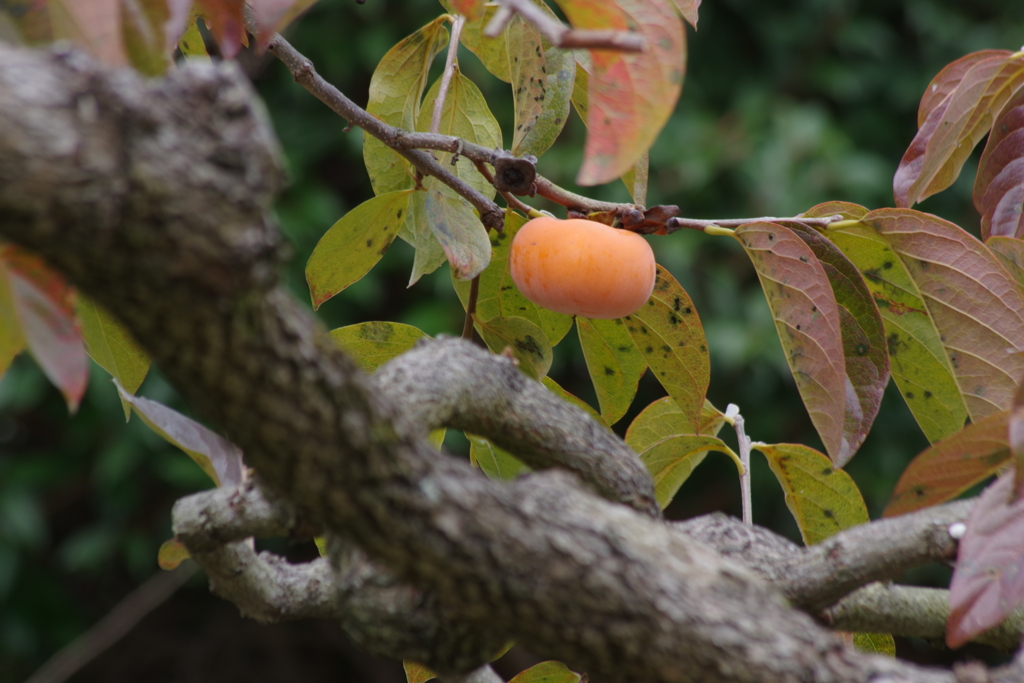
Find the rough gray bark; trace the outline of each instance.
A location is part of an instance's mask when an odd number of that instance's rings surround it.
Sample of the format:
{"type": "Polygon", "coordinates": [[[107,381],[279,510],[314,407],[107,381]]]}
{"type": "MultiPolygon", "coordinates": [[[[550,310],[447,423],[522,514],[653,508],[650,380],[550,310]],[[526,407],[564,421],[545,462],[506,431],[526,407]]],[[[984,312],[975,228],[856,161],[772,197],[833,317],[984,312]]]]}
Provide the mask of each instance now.
{"type": "MultiPolygon", "coordinates": [[[[0,46],[0,235],[43,254],[87,293],[121,317],[191,404],[222,426],[270,488],[294,502],[303,515],[353,541],[396,574],[430,592],[452,617],[471,624],[484,621],[538,653],[608,681],[953,681],[954,675],[855,651],[796,609],[761,577],[696,541],[682,539],[663,522],[587,493],[568,472],[543,472],[505,484],[489,482],[460,461],[436,455],[419,433],[397,417],[387,398],[324,336],[307,312],[275,285],[281,242],[266,213],[280,179],[273,140],[246,83],[233,66],[184,67],[164,80],[147,82],[128,72],[106,72],[78,55],[34,53],[0,46]]],[[[462,653],[437,653],[438,662],[457,674],[462,653]]],[[[991,673],[994,681],[1020,680],[1020,664],[991,673]]]]}

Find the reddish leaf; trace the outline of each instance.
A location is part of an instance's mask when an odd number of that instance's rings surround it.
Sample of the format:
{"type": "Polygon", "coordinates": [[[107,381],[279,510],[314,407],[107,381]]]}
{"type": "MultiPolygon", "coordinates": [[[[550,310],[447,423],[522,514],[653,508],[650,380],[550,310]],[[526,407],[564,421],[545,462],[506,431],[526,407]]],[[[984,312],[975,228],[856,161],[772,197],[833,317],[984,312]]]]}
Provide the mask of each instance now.
{"type": "Polygon", "coordinates": [[[865,207],[853,203],[838,201],[832,201],[817,205],[802,214],[802,216],[809,217],[824,217],[836,215],[840,215],[847,219],[858,220],[869,212],[865,207]]]}
{"type": "Polygon", "coordinates": [[[47,6],[53,31],[54,39],[66,39],[75,43],[104,63],[113,66],[122,66],[128,63],[122,36],[121,5],[120,0],[93,0],[86,2],[79,0],[50,0],[47,6]]]}
{"type": "Polygon", "coordinates": [[[685,69],[685,33],[679,16],[668,0],[620,0],[614,4],[597,0],[558,0],[559,5],[576,28],[635,30],[646,40],[646,49],[638,54],[603,50],[592,51],[588,99],[589,103],[588,130],[583,162],[576,181],[582,185],[595,185],[611,181],[627,172],[650,147],[673,111],[681,90],[685,69]]]}
{"type": "Polygon", "coordinates": [[[1008,101],[997,117],[979,165],[973,195],[975,206],[981,215],[981,235],[986,240],[991,236],[1001,236],[1020,237],[1024,236],[1024,147],[1024,87],[1008,101]]]}
{"type": "Polygon", "coordinates": [[[1016,498],[1024,497],[1024,396],[1022,396],[1023,386],[1015,398],[1014,408],[1010,413],[1008,435],[1010,450],[1014,463],[1017,484],[1014,494],[1016,498]]]}
{"type": "Polygon", "coordinates": [[[1011,237],[998,237],[991,237],[986,240],[986,245],[998,259],[1005,270],[1024,288],[1024,240],[1011,237]]]}
{"type": "Polygon", "coordinates": [[[472,20],[478,16],[486,3],[485,0],[451,0],[452,7],[460,14],[464,15],[467,19],[472,20]]]}
{"type": "Polygon", "coordinates": [[[263,48],[274,32],[281,30],[293,21],[301,14],[311,7],[318,0],[248,0],[248,4],[252,7],[256,23],[260,27],[258,39],[259,46],[263,48]]]}
{"type": "Polygon", "coordinates": [[[239,447],[202,425],[158,402],[130,394],[114,380],[122,400],[130,404],[142,421],[158,435],[190,456],[213,481],[218,486],[233,486],[245,481],[246,473],[239,447]]]}
{"type": "Polygon", "coordinates": [[[941,104],[959,85],[969,70],[982,61],[997,57],[1008,58],[1012,53],[1007,50],[984,50],[969,54],[947,65],[934,77],[925,90],[920,103],[918,115],[918,127],[924,123],[931,111],[941,104]]]}
{"type": "Polygon", "coordinates": [[[43,45],[54,41],[52,24],[46,3],[38,0],[6,0],[0,4],[0,14],[6,23],[13,27],[18,39],[28,45],[43,45]]]}
{"type": "Polygon", "coordinates": [[[933,445],[914,458],[901,475],[883,515],[889,517],[903,514],[951,500],[971,487],[996,473],[1010,457],[1008,438],[1009,411],[1002,411],[969,425],[959,432],[933,445]]]}
{"type": "Polygon", "coordinates": [[[183,544],[174,537],[162,543],[158,551],[158,566],[165,571],[170,571],[175,569],[185,560],[190,558],[190,554],[183,544]]]}
{"type": "Polygon", "coordinates": [[[967,71],[959,85],[949,96],[944,111],[942,104],[937,105],[930,113],[901,162],[894,181],[894,191],[898,206],[905,207],[918,202],[948,187],[952,184],[974,147],[989,132],[994,116],[1024,81],[1024,56],[1008,59],[1003,55],[981,60],[967,71]]]}
{"type": "Polygon", "coordinates": [[[71,412],[76,411],[88,381],[88,364],[84,344],[79,326],[74,314],[73,292],[62,276],[51,269],[40,259],[17,247],[5,245],[0,253],[0,259],[6,263],[12,298],[21,324],[21,329],[30,351],[44,373],[63,394],[71,412]]]}
{"type": "Polygon", "coordinates": [[[904,209],[884,209],[869,213],[861,222],[872,227],[892,245],[923,294],[929,314],[938,329],[971,418],[976,420],[1010,407],[1017,385],[1024,376],[1024,355],[1016,353],[1024,341],[1024,295],[1017,284],[982,243],[959,227],[931,215],[904,209]]]}
{"type": "Polygon", "coordinates": [[[835,245],[815,230],[798,224],[787,226],[809,246],[828,277],[839,308],[847,383],[843,450],[834,461],[837,467],[845,465],[862,444],[878,412],[883,394],[889,379],[889,360],[884,326],[876,304],[858,269],[835,245]]]}
{"type": "Polygon", "coordinates": [[[200,7],[200,14],[206,21],[220,48],[222,55],[229,60],[237,55],[245,41],[243,11],[245,0],[196,0],[200,7]]]}
{"type": "Polygon", "coordinates": [[[844,434],[847,384],[839,308],[827,275],[810,248],[788,228],[772,223],[754,223],[737,228],[735,236],[745,248],[758,273],[776,324],[780,339],[799,391],[812,420],[833,462],[837,463],[852,452],[844,434]]]}
{"type": "Polygon", "coordinates": [[[1013,475],[1008,473],[982,493],[969,516],[966,533],[959,543],[958,560],[950,586],[950,614],[947,624],[946,642],[952,648],[959,647],[975,636],[999,624],[1024,601],[1024,499],[1013,500],[1013,475]]]}
{"type": "Polygon", "coordinates": [[[698,9],[701,4],[701,0],[673,0],[676,7],[684,19],[696,30],[698,21],[698,9]]]}

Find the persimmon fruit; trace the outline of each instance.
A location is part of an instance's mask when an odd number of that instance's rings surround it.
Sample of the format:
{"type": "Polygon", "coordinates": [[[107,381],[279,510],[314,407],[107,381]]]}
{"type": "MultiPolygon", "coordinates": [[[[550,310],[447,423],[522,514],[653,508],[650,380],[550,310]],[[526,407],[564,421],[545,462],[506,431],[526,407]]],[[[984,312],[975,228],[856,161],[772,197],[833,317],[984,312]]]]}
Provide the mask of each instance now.
{"type": "Polygon", "coordinates": [[[656,276],[655,258],[648,242],[639,234],[584,219],[563,220],[549,217],[539,217],[528,221],[517,233],[512,244],[510,258],[510,271],[513,281],[525,297],[539,306],[556,312],[600,319],[613,319],[632,314],[647,302],[653,290],[656,276]]]}

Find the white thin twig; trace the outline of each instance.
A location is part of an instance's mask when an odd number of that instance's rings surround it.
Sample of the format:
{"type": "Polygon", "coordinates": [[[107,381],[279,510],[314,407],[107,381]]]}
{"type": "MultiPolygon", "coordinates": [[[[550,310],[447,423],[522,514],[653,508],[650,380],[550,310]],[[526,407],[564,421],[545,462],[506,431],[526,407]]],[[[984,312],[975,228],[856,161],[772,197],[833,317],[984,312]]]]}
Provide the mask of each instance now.
{"type": "Polygon", "coordinates": [[[526,21],[534,25],[549,42],[556,47],[565,48],[581,48],[614,50],[624,52],[642,52],[646,47],[646,41],[641,33],[609,29],[572,29],[566,26],[543,10],[531,0],[499,0],[499,8],[483,33],[489,37],[497,37],[507,25],[513,14],[518,14],[526,21]]]}
{"type": "Polygon", "coordinates": [[[739,456],[744,468],[744,472],[740,477],[742,513],[743,523],[752,524],[752,504],[750,470],[750,462],[751,440],[745,433],[744,420],[737,405],[729,403],[725,413],[726,420],[734,427],[737,437],[739,456]]]}
{"type": "Polygon", "coordinates": [[[461,15],[456,15],[451,24],[451,34],[445,66],[438,93],[434,103],[429,133],[436,135],[439,131],[441,119],[446,98],[454,72],[461,32],[466,19],[461,15]]]}

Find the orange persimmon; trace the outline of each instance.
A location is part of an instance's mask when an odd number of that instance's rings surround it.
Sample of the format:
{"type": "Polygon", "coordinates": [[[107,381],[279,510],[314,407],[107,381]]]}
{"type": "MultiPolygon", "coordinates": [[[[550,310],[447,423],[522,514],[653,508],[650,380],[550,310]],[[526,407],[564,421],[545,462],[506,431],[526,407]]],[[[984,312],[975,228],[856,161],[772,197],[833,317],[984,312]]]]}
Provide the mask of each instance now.
{"type": "Polygon", "coordinates": [[[514,237],[510,257],[510,270],[513,281],[526,298],[544,308],[561,313],[601,319],[619,318],[633,313],[647,302],[653,290],[656,276],[656,265],[651,247],[641,235],[592,221],[581,219],[562,220],[549,217],[540,217],[528,221],[514,237]]]}

